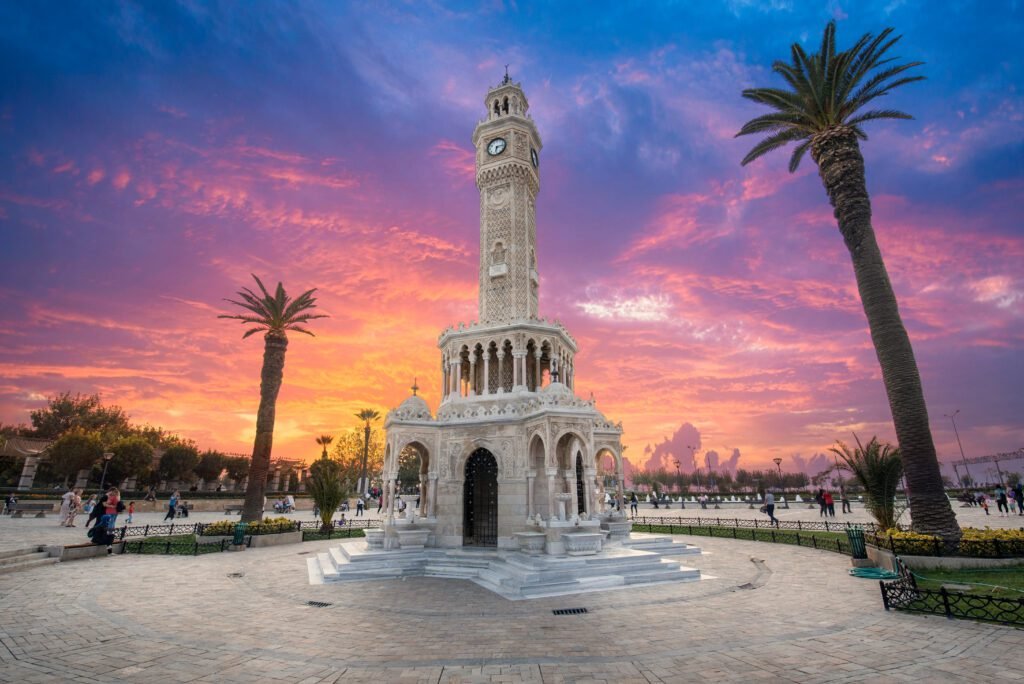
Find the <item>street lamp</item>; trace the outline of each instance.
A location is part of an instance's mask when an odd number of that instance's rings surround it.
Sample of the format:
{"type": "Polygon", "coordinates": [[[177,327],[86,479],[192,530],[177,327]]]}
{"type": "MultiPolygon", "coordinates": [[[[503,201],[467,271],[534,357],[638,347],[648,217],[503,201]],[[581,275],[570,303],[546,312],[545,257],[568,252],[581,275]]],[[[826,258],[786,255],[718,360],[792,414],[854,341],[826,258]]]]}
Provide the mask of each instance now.
{"type": "Polygon", "coordinates": [[[680,496],[680,505],[681,509],[685,509],[685,505],[682,494],[682,487],[680,469],[680,462],[677,458],[674,462],[677,472],[677,485],[679,490],[680,496]]]}
{"type": "Polygon", "coordinates": [[[100,490],[102,492],[104,488],[105,484],[105,479],[109,463],[114,456],[114,452],[104,452],[103,455],[104,465],[103,470],[101,475],[100,490]]]}
{"type": "Polygon", "coordinates": [[[969,479],[971,477],[965,456],[959,436],[955,420],[956,415],[961,411],[957,408],[953,414],[943,414],[951,420],[965,469],[965,473],[969,479]]]}
{"type": "Polygon", "coordinates": [[[780,457],[775,457],[772,461],[776,464],[778,471],[779,478],[779,482],[780,490],[782,487],[782,480],[781,463],[783,459],[780,457]]]}
{"type": "Polygon", "coordinates": [[[697,481],[697,487],[699,491],[702,487],[700,479],[700,472],[699,466],[695,460],[694,455],[697,447],[689,445],[688,444],[686,448],[691,450],[691,460],[695,468],[695,473],[697,481]]]}

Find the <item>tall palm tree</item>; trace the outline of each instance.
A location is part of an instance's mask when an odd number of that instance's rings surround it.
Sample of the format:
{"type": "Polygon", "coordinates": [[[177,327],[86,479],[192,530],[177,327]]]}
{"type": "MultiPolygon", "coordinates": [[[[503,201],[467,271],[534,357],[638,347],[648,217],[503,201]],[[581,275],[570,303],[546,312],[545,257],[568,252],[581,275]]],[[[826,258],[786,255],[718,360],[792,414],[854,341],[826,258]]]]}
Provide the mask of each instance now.
{"type": "Polygon", "coordinates": [[[808,149],[831,202],[840,232],[851,256],[858,288],[881,369],[906,474],[914,530],[941,536],[950,546],[959,542],[960,529],[944,491],[917,366],[872,226],[870,200],[866,187],[864,161],[857,141],[868,139],[861,125],[877,119],[912,119],[909,114],[889,109],[864,110],[866,106],[897,88],[925,77],[906,73],[922,62],[894,63],[898,58],[886,55],[901,37],[890,37],[893,29],[887,28],[878,35],[865,34],[849,50],[836,52],[834,21],[826,26],[819,52],[809,55],[797,43],[791,47],[791,64],[776,60],[772,69],[786,81],[787,89],[763,88],[743,90],[743,96],[775,110],[746,123],[737,135],[768,133],[742,160],[743,165],[791,142],[798,143],[790,158],[789,171],[794,172],[808,149]]]}
{"type": "Polygon", "coordinates": [[[371,430],[370,422],[379,419],[380,415],[378,411],[370,409],[363,409],[354,415],[358,418],[364,421],[364,447],[361,468],[360,490],[360,495],[365,494],[368,489],[367,474],[368,446],[371,430]]]}
{"type": "Polygon", "coordinates": [[[328,458],[328,452],[327,448],[333,441],[333,436],[329,435],[323,435],[316,438],[316,443],[323,447],[322,458],[328,458]]]}
{"type": "Polygon", "coordinates": [[[277,397],[282,383],[285,357],[288,341],[286,331],[293,331],[313,336],[312,332],[302,326],[312,320],[328,316],[308,312],[316,307],[313,288],[292,299],[279,281],[275,293],[271,295],[257,276],[253,275],[261,294],[244,287],[238,294],[242,301],[226,300],[248,312],[243,314],[221,314],[218,318],[233,319],[255,326],[244,332],[243,339],[264,330],[265,347],[261,374],[260,397],[253,451],[241,520],[248,522],[262,519],[263,503],[271,456],[277,397]]]}

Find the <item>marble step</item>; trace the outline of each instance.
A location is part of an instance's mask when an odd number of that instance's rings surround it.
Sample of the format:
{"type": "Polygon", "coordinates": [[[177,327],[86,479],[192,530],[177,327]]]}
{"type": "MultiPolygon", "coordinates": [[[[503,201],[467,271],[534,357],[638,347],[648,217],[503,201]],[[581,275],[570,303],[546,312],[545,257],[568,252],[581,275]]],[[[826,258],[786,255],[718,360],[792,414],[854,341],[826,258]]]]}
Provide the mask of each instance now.
{"type": "Polygon", "coordinates": [[[0,551],[0,559],[4,559],[19,556],[36,553],[42,551],[44,547],[38,546],[0,551]]]}
{"type": "Polygon", "coordinates": [[[31,550],[25,551],[17,555],[8,556],[0,559],[0,568],[25,562],[35,560],[44,559],[49,557],[48,553],[44,551],[31,550]]]}
{"type": "Polygon", "coordinates": [[[0,574],[7,574],[27,569],[55,564],[60,562],[60,558],[43,557],[0,566],[0,574]]]}

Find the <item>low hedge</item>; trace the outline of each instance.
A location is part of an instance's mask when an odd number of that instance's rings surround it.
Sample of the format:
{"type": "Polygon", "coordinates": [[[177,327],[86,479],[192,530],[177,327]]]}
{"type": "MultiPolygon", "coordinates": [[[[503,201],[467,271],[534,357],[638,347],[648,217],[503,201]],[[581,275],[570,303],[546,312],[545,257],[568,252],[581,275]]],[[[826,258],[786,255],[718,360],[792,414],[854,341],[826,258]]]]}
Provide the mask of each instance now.
{"type": "MultiPolygon", "coordinates": [[[[245,531],[246,535],[257,535],[274,534],[297,531],[298,522],[281,516],[277,518],[266,518],[259,522],[248,523],[245,531]]],[[[202,536],[213,536],[232,535],[239,522],[230,520],[225,520],[203,525],[201,533],[202,536]]]]}
{"type": "MultiPolygon", "coordinates": [[[[964,557],[989,558],[1024,557],[1024,529],[983,529],[964,527],[962,531],[962,537],[955,555],[964,557]]],[[[927,556],[946,555],[940,537],[904,530],[892,529],[880,534],[866,533],[866,540],[877,547],[888,549],[898,554],[927,556]]]]}

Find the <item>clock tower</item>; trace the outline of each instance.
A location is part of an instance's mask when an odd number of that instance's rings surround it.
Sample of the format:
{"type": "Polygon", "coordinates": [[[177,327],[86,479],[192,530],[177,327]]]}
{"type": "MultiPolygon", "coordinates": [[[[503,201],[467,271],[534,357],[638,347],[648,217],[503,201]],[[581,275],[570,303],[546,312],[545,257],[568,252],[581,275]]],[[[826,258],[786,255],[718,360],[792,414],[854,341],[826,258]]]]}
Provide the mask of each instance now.
{"type": "Polygon", "coordinates": [[[528,114],[529,104],[520,84],[512,81],[507,74],[501,84],[489,90],[485,98],[487,117],[476,125],[472,138],[476,151],[476,182],[480,196],[479,320],[483,323],[499,323],[538,318],[539,280],[537,265],[535,207],[539,184],[539,156],[542,145],[536,126],[528,114]]]}

